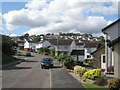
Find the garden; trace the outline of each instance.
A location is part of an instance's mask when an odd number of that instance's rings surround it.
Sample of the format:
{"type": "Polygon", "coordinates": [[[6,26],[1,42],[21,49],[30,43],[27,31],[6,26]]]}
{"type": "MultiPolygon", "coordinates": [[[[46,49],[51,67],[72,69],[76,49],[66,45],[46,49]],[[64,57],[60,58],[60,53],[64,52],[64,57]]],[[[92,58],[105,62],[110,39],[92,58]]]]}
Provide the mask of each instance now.
{"type": "Polygon", "coordinates": [[[59,55],[57,58],[55,55],[55,50],[53,49],[44,48],[40,48],[38,52],[39,54],[48,55],[55,60],[56,60],[60,63],[61,63],[62,68],[66,70],[76,79],[86,87],[89,89],[97,88],[101,88],[106,89],[115,90],[113,89],[118,90],[120,87],[120,79],[117,78],[109,80],[109,81],[103,78],[105,76],[102,74],[102,70],[98,68],[96,69],[93,68],[93,60],[89,60],[85,59],[82,61],[77,61],[79,60],[75,61],[71,56],[68,56],[60,55],[61,52],[59,50],[59,55]],[[87,68],[89,67],[90,69],[87,68]]]}

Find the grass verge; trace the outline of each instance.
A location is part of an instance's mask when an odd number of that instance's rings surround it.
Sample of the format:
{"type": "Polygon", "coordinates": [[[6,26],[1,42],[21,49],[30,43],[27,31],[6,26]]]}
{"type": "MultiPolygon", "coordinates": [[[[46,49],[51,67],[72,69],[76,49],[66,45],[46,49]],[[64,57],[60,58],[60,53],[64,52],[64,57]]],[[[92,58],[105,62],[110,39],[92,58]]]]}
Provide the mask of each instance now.
{"type": "Polygon", "coordinates": [[[109,90],[109,88],[107,87],[97,85],[93,84],[91,84],[83,83],[83,85],[87,88],[89,89],[87,90],[99,89],[105,90],[109,90]]]}
{"type": "Polygon", "coordinates": [[[16,61],[17,59],[9,55],[7,55],[3,53],[2,54],[2,64],[6,64],[16,61]]]}

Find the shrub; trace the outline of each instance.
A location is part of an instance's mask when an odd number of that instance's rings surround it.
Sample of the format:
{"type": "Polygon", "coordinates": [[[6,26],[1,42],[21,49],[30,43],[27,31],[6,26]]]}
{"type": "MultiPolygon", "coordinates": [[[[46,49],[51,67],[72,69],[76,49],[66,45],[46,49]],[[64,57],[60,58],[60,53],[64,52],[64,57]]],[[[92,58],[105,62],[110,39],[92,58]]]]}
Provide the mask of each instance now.
{"type": "Polygon", "coordinates": [[[83,65],[83,61],[78,61],[77,59],[76,64],[77,65],[83,66],[81,65],[83,65]]]}
{"type": "Polygon", "coordinates": [[[73,69],[73,68],[75,65],[75,60],[71,58],[73,57],[68,56],[64,59],[63,63],[63,67],[66,67],[68,69],[73,69]]]}
{"type": "Polygon", "coordinates": [[[101,77],[101,69],[92,69],[94,70],[90,70],[84,73],[84,76],[87,78],[94,80],[99,80],[101,77]]]}
{"type": "Polygon", "coordinates": [[[120,88],[120,79],[118,78],[114,78],[116,79],[111,79],[108,83],[109,88],[113,90],[115,89],[115,90],[120,88]]]}
{"type": "Polygon", "coordinates": [[[93,65],[93,60],[90,60],[84,59],[83,64],[83,66],[87,66],[92,67],[93,65]]]}
{"type": "Polygon", "coordinates": [[[114,73],[114,66],[109,66],[107,69],[108,72],[110,73],[112,70],[114,73]]]}
{"type": "Polygon", "coordinates": [[[87,71],[84,67],[79,66],[75,66],[74,68],[74,72],[75,74],[79,74],[80,77],[84,75],[83,74],[87,71]]]}
{"type": "Polygon", "coordinates": [[[83,78],[83,81],[86,82],[86,78],[83,78]]]}
{"type": "Polygon", "coordinates": [[[65,59],[65,56],[63,55],[60,55],[60,57],[59,55],[57,59],[59,62],[63,59],[65,59]]]}
{"type": "Polygon", "coordinates": [[[48,53],[46,52],[44,52],[43,55],[48,55],[48,53]]]}

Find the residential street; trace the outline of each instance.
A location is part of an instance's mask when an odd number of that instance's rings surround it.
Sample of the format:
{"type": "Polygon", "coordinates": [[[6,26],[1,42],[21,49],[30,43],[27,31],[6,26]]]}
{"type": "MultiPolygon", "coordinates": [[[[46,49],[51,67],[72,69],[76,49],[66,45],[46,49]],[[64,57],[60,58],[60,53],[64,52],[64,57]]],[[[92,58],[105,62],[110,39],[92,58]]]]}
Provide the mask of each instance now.
{"type": "MultiPolygon", "coordinates": [[[[32,53],[32,57],[28,57],[24,56],[25,57],[22,58],[26,60],[22,62],[21,63],[14,66],[9,67],[3,70],[2,74],[3,74],[2,82],[3,88],[84,88],[81,84],[70,75],[67,72],[67,71],[61,69],[59,64],[55,61],[54,62],[54,67],[50,69],[41,69],[40,66],[40,62],[42,58],[46,57],[47,56],[36,54],[37,53],[32,53]]],[[[22,51],[23,54],[25,55],[25,52],[22,51]]]]}

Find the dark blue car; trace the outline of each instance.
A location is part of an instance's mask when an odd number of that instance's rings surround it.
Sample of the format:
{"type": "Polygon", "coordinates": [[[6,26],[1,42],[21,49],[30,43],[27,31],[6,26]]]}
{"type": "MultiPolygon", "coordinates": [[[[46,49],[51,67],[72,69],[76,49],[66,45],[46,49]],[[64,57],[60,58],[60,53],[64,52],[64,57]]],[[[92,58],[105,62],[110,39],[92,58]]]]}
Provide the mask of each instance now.
{"type": "Polygon", "coordinates": [[[53,67],[53,62],[52,58],[48,57],[47,58],[43,58],[41,62],[41,67],[42,69],[48,67],[49,68],[53,67]]]}

